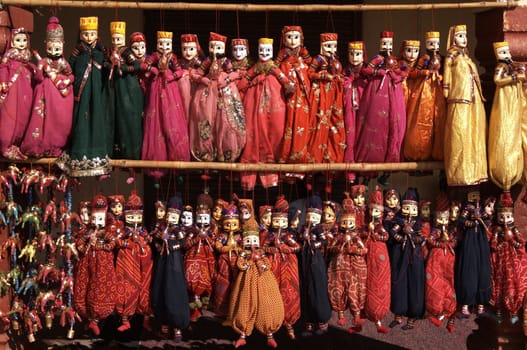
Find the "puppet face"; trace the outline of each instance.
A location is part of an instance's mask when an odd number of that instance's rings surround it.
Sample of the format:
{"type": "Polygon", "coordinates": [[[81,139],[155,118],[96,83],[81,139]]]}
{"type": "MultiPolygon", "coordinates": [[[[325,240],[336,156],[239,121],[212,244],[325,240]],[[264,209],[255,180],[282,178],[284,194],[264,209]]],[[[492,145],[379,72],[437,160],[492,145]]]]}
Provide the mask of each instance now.
{"type": "Polygon", "coordinates": [[[363,50],[359,50],[351,49],[352,50],[348,50],[348,59],[349,63],[355,66],[356,66],[363,63],[364,59],[363,50]]]}
{"type": "Polygon", "coordinates": [[[208,213],[198,213],[196,216],[196,224],[199,226],[209,226],[210,224],[210,214],[208,213]]]}
{"type": "Polygon", "coordinates": [[[272,220],[272,213],[269,211],[265,211],[261,217],[260,218],[260,224],[266,228],[270,227],[272,220]]]}
{"type": "Polygon", "coordinates": [[[12,40],[12,47],[21,50],[23,50],[28,48],[28,39],[27,34],[23,33],[17,33],[19,34],[15,34],[12,40]]]}
{"type": "Polygon", "coordinates": [[[441,212],[437,214],[436,219],[436,226],[444,226],[448,225],[449,221],[449,212],[447,211],[445,212],[441,212]]]}
{"type": "Polygon", "coordinates": [[[504,212],[499,212],[497,215],[497,219],[500,224],[506,225],[510,225],[514,223],[514,219],[512,211],[502,211],[504,212]]]}
{"type": "Polygon", "coordinates": [[[284,34],[284,38],[285,46],[291,49],[294,49],[301,46],[302,42],[302,34],[298,31],[289,31],[284,34]]]}
{"type": "Polygon", "coordinates": [[[294,230],[298,229],[298,228],[300,224],[300,218],[301,217],[297,216],[293,218],[290,223],[290,228],[294,230]]]}
{"type": "Polygon", "coordinates": [[[503,61],[510,62],[512,59],[512,55],[511,55],[509,46],[504,46],[496,49],[496,56],[498,60],[503,61]]]}
{"type": "Polygon", "coordinates": [[[370,216],[373,218],[380,218],[382,215],[382,210],[380,208],[376,207],[371,207],[370,210],[370,216]]]}
{"type": "Polygon", "coordinates": [[[157,220],[161,220],[165,219],[166,213],[166,209],[163,207],[158,207],[156,210],[156,218],[157,220]]]}
{"type": "Polygon", "coordinates": [[[276,216],[272,217],[272,223],[271,221],[272,228],[277,229],[281,228],[282,229],[287,229],[288,222],[288,218],[285,216],[276,216]]]}
{"type": "Polygon", "coordinates": [[[348,215],[350,214],[346,215],[342,215],[340,219],[339,226],[342,231],[348,231],[353,230],[356,226],[356,219],[354,215],[348,215]]]}
{"type": "Polygon", "coordinates": [[[468,44],[467,33],[466,31],[460,31],[455,33],[454,40],[455,45],[461,48],[463,48],[467,47],[468,44]]]}
{"type": "Polygon", "coordinates": [[[417,60],[419,53],[419,47],[411,46],[406,46],[404,49],[404,55],[405,59],[409,62],[414,62],[417,60]]]}
{"type": "Polygon", "coordinates": [[[428,38],[430,39],[426,39],[425,44],[427,50],[435,52],[439,51],[440,41],[440,39],[438,38],[428,38]]]}
{"type": "Polygon", "coordinates": [[[353,198],[354,205],[357,207],[363,207],[365,204],[365,198],[363,194],[361,192],[354,197],[353,198]]]}
{"type": "Polygon", "coordinates": [[[385,203],[388,208],[393,209],[397,208],[397,207],[399,204],[399,199],[397,195],[393,194],[391,194],[385,199],[385,203]]]}
{"type": "Polygon", "coordinates": [[[212,216],[214,219],[214,220],[218,222],[221,221],[223,208],[219,205],[215,205],[213,208],[212,212],[212,216]]]}
{"type": "Polygon", "coordinates": [[[97,228],[101,228],[105,227],[106,223],[106,213],[104,212],[96,212],[91,214],[91,224],[97,227],[97,228]]]}
{"type": "Polygon", "coordinates": [[[425,204],[421,207],[420,211],[421,217],[424,219],[430,219],[431,211],[430,204],[425,204]]]}
{"type": "Polygon", "coordinates": [[[243,244],[244,248],[251,248],[255,247],[258,248],[259,246],[259,237],[260,236],[251,234],[252,235],[248,235],[243,238],[243,244]]]}
{"type": "Polygon", "coordinates": [[[172,52],[172,39],[166,38],[161,38],[157,39],[157,51],[162,54],[168,54],[172,52]]]}
{"type": "Polygon", "coordinates": [[[417,217],[418,213],[418,207],[416,204],[404,203],[403,202],[401,209],[402,214],[406,216],[415,217],[417,217]]]}
{"type": "Polygon", "coordinates": [[[96,41],[98,38],[98,31],[96,30],[86,30],[80,32],[80,40],[86,44],[89,45],[93,45],[96,41]]]}
{"type": "Polygon", "coordinates": [[[456,221],[459,217],[460,208],[459,207],[457,204],[452,204],[450,208],[449,217],[451,221],[456,221]]]}
{"type": "Polygon", "coordinates": [[[111,40],[113,48],[117,48],[121,47],[125,45],[125,35],[116,33],[111,35],[111,40]]]}
{"type": "Polygon", "coordinates": [[[320,224],[321,220],[321,214],[317,212],[309,212],[309,210],[306,214],[306,222],[307,224],[311,224],[313,226],[320,224]]]}
{"type": "Polygon", "coordinates": [[[389,54],[391,54],[391,53],[393,49],[393,38],[381,38],[379,48],[380,52],[385,52],[389,54]]]}
{"type": "Polygon", "coordinates": [[[212,57],[216,57],[217,58],[225,54],[225,43],[221,41],[216,41],[214,40],[209,42],[209,53],[212,57]]]}
{"type": "Polygon", "coordinates": [[[232,57],[235,58],[233,59],[238,61],[242,60],[247,57],[248,53],[248,50],[246,46],[244,45],[234,45],[232,48],[232,57]]]}
{"type": "Polygon", "coordinates": [[[190,211],[183,211],[181,215],[181,224],[185,227],[189,227],[193,225],[193,213],[190,211]]]}
{"type": "Polygon", "coordinates": [[[178,224],[180,217],[180,213],[176,211],[169,211],[166,217],[167,223],[173,225],[178,224]]]}
{"type": "Polygon", "coordinates": [[[495,211],[495,201],[493,200],[491,201],[489,201],[485,206],[484,210],[485,212],[489,217],[493,216],[493,215],[495,211]]]}
{"type": "Polygon", "coordinates": [[[86,207],[82,207],[80,210],[80,211],[79,215],[82,223],[86,225],[90,222],[90,216],[89,209],[86,207]]]}
{"type": "Polygon", "coordinates": [[[139,212],[135,212],[133,213],[126,213],[125,216],[125,222],[128,224],[132,225],[137,224],[141,224],[143,220],[143,214],[139,212]]]}
{"type": "Polygon", "coordinates": [[[259,44],[258,49],[258,56],[261,61],[265,61],[264,62],[269,60],[272,59],[273,55],[273,48],[272,44],[259,44]]]}
{"type": "Polygon", "coordinates": [[[320,53],[324,56],[328,57],[332,57],[336,55],[337,49],[337,41],[326,41],[321,43],[320,48],[320,53]]]}
{"type": "Polygon", "coordinates": [[[335,223],[336,219],[336,214],[332,207],[328,206],[325,206],[323,212],[323,219],[324,223],[328,223],[331,224],[335,223]]]}
{"type": "Polygon", "coordinates": [[[187,60],[191,60],[195,58],[198,55],[197,44],[196,42],[183,42],[181,45],[182,57],[187,60]]]}
{"type": "Polygon", "coordinates": [[[136,58],[141,59],[145,57],[146,53],[146,43],[143,41],[138,41],[140,42],[135,42],[131,44],[131,50],[136,58]]]}
{"type": "Polygon", "coordinates": [[[121,216],[123,212],[123,207],[122,203],[118,202],[116,203],[111,204],[110,209],[111,213],[116,216],[121,216]]]}
{"type": "Polygon", "coordinates": [[[245,221],[249,220],[252,216],[252,214],[249,208],[249,207],[245,206],[245,205],[240,207],[241,220],[244,221],[245,221]]]}
{"type": "Polygon", "coordinates": [[[56,40],[52,41],[47,41],[46,44],[46,50],[48,57],[52,58],[61,57],[63,54],[63,42],[61,41],[56,40]]]}
{"type": "Polygon", "coordinates": [[[235,232],[239,231],[240,227],[240,222],[238,218],[225,218],[222,223],[224,231],[229,233],[231,232],[235,232]]]}

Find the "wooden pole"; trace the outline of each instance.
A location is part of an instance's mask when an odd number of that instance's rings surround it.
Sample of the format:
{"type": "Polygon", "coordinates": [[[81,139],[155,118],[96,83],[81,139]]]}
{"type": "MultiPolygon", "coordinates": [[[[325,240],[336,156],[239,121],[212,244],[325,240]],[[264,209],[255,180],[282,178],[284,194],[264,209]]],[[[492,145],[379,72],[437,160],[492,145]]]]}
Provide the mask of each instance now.
{"type": "MultiPolygon", "coordinates": [[[[438,170],[443,169],[443,162],[434,161],[424,162],[377,163],[328,163],[306,164],[275,164],[257,163],[253,164],[237,163],[205,162],[162,161],[129,160],[110,160],[110,166],[120,168],[135,168],[191,170],[212,170],[242,172],[250,171],[253,172],[311,172],[344,171],[362,172],[377,171],[415,171],[438,170]]],[[[37,165],[44,165],[48,166],[55,163],[56,158],[44,158],[36,160],[17,161],[14,163],[37,165]]],[[[1,160],[4,162],[13,162],[6,160],[1,160]]]]}
{"type": "Polygon", "coordinates": [[[513,8],[519,6],[527,6],[527,0],[508,0],[504,2],[488,1],[484,1],[456,3],[441,3],[403,4],[348,4],[344,5],[330,4],[307,4],[303,5],[281,4],[257,4],[245,3],[241,4],[217,3],[198,3],[180,2],[162,3],[158,2],[106,1],[59,0],[1,0],[0,4],[5,5],[68,7],[99,8],[139,9],[148,10],[198,10],[219,11],[262,12],[272,11],[275,12],[279,11],[284,12],[320,12],[365,11],[408,10],[406,11],[421,10],[460,9],[501,8],[513,8]]]}

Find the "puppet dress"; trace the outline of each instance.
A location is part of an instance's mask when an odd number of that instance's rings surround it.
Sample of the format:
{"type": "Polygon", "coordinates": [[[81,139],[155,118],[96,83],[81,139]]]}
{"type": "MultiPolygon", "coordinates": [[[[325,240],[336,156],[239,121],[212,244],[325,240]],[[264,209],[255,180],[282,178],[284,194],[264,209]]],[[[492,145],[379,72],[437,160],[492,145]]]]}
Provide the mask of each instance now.
{"type": "Polygon", "coordinates": [[[328,249],[329,251],[328,276],[328,288],[331,305],[333,310],[339,312],[339,319],[341,314],[349,308],[354,317],[360,317],[360,313],[364,308],[366,300],[367,263],[366,258],[368,251],[358,236],[351,237],[359,233],[338,233],[328,249]]]}
{"type": "Polygon", "coordinates": [[[356,119],[364,90],[367,84],[367,80],[362,71],[364,64],[361,64],[356,66],[349,66],[345,71],[343,87],[343,99],[344,121],[346,136],[346,148],[344,154],[344,162],[349,163],[354,162],[355,158],[354,145],[356,137],[356,119]]]}
{"type": "Polygon", "coordinates": [[[45,58],[39,63],[44,74],[43,80],[36,85],[34,90],[31,117],[20,148],[23,154],[33,157],[57,157],[61,154],[67,143],[72,127],[72,119],[74,99],[73,86],[74,77],[70,66],[66,59],[62,57],[55,60],[49,58],[45,58]],[[54,79],[51,79],[50,74],[55,74],[54,79]],[[68,83],[64,82],[67,80],[71,81],[68,83]]]}
{"type": "Polygon", "coordinates": [[[263,249],[271,263],[271,269],[278,284],[284,308],[284,324],[289,331],[301,316],[300,301],[300,289],[299,282],[298,259],[296,254],[299,250],[300,246],[291,233],[284,233],[279,239],[276,232],[271,231],[261,240],[263,249]]]}
{"type": "Polygon", "coordinates": [[[443,315],[449,319],[453,316],[457,308],[456,293],[454,287],[454,275],[456,238],[453,233],[443,232],[439,228],[434,228],[431,233],[427,241],[429,248],[429,254],[426,266],[426,292],[425,297],[426,311],[435,317],[443,315]]]}
{"type": "Polygon", "coordinates": [[[515,315],[523,305],[525,295],[527,291],[527,256],[524,243],[510,236],[516,236],[520,233],[515,226],[509,227],[502,225],[496,225],[493,229],[493,235],[491,241],[491,245],[494,256],[492,270],[492,293],[489,303],[494,306],[497,310],[506,310],[515,315]]]}
{"type": "Polygon", "coordinates": [[[232,287],[232,292],[230,298],[230,313],[229,318],[232,322],[232,326],[235,331],[242,335],[250,336],[255,327],[261,333],[268,336],[273,334],[281,327],[284,320],[284,307],[277,282],[273,274],[270,269],[271,263],[263,256],[261,251],[257,250],[250,252],[242,252],[238,258],[236,266],[239,271],[232,287]]]}
{"type": "Polygon", "coordinates": [[[245,115],[242,102],[235,82],[237,74],[233,69],[230,61],[226,57],[214,60],[206,59],[196,74],[193,79],[199,82],[193,97],[190,109],[189,127],[191,152],[195,160],[202,161],[235,162],[240,156],[246,141],[246,130],[245,115]]]}
{"type": "Polygon", "coordinates": [[[1,127],[0,136],[0,151],[3,157],[11,159],[25,159],[19,148],[22,141],[32,113],[33,80],[36,70],[30,61],[31,56],[28,49],[21,51],[15,48],[9,48],[2,58],[0,65],[0,82],[6,85],[7,90],[0,93],[0,123],[1,127]]]}
{"type": "Polygon", "coordinates": [[[444,151],[445,169],[448,185],[453,186],[475,185],[488,180],[486,139],[487,129],[483,95],[477,68],[472,60],[460,49],[454,46],[448,50],[444,63],[444,72],[443,87],[449,87],[449,95],[447,101],[447,114],[445,126],[444,151]]]}
{"type": "Polygon", "coordinates": [[[154,272],[152,290],[152,305],[155,317],[162,324],[179,330],[187,328],[190,322],[190,311],[188,301],[188,294],[184,268],[183,253],[185,246],[185,241],[182,233],[178,225],[170,225],[163,231],[156,231],[155,243],[158,254],[154,267],[154,272]]]}
{"type": "Polygon", "coordinates": [[[407,126],[403,149],[405,159],[413,161],[421,161],[430,159],[443,160],[444,132],[446,116],[446,101],[444,97],[442,85],[442,77],[439,73],[441,66],[442,56],[429,52],[420,57],[414,69],[410,72],[409,76],[413,81],[412,86],[412,90],[408,98],[406,107],[407,111],[407,126]]]}
{"type": "MultiPolygon", "coordinates": [[[[158,75],[151,74],[151,80],[148,86],[145,109],[144,132],[141,158],[145,160],[168,161],[190,161],[188,130],[184,107],[176,80],[183,74],[177,58],[174,54],[164,56],[155,51],[146,61],[148,65],[158,69],[158,75]]],[[[149,172],[154,177],[159,178],[163,173],[158,170],[149,172]]]]}
{"type": "Polygon", "coordinates": [[[511,65],[504,63],[499,63],[495,69],[494,80],[496,88],[490,116],[488,145],[489,155],[489,174],[492,181],[498,185],[502,190],[508,191],[512,185],[516,184],[522,177],[524,169],[524,154],[521,141],[522,133],[521,127],[522,118],[527,112],[526,108],[527,104],[526,97],[522,88],[523,82],[520,80],[514,79],[511,65]]]}
{"type": "Polygon", "coordinates": [[[92,320],[101,320],[106,318],[114,312],[117,291],[116,278],[114,266],[114,255],[115,241],[112,234],[103,230],[94,232],[94,229],[89,229],[75,242],[79,252],[79,260],[75,268],[74,276],[75,280],[73,298],[73,304],[75,309],[82,318],[92,320]],[[93,233],[97,236],[95,242],[90,242],[90,237],[93,233]]]}
{"type": "Polygon", "coordinates": [[[366,315],[372,320],[379,323],[389,313],[390,309],[391,283],[390,278],[391,274],[390,263],[386,242],[389,237],[382,224],[372,225],[372,230],[366,244],[368,249],[368,253],[366,258],[367,266],[366,295],[365,310],[366,315]]]}
{"type": "Polygon", "coordinates": [[[137,76],[141,69],[141,61],[136,60],[132,52],[127,46],[121,46],[116,53],[118,62],[114,67],[108,89],[109,96],[108,101],[109,115],[114,118],[115,131],[114,148],[114,157],[125,159],[141,159],[141,153],[143,142],[143,128],[144,94],[137,76]]]}
{"type": "Polygon", "coordinates": [[[74,100],[72,128],[69,140],[69,145],[57,160],[57,165],[72,176],[97,176],[107,174],[112,170],[109,162],[113,149],[114,124],[107,112],[107,95],[106,88],[107,72],[104,66],[104,54],[102,45],[97,42],[93,48],[82,42],[80,42],[73,51],[69,59],[69,63],[71,67],[75,78],[73,90],[74,94],[74,100]]]}
{"type": "Polygon", "coordinates": [[[181,78],[177,80],[177,83],[181,97],[182,102],[184,107],[185,115],[187,119],[187,126],[189,121],[190,115],[190,107],[193,96],[194,96],[197,85],[191,78],[194,69],[198,69],[202,63],[200,57],[196,57],[190,60],[182,58],[179,59],[179,62],[183,71],[181,78]]]}
{"type": "MultiPolygon", "coordinates": [[[[246,144],[240,158],[240,163],[277,163],[284,133],[286,110],[286,106],[281,86],[288,83],[288,79],[273,62],[270,60],[265,62],[259,62],[249,69],[244,77],[240,82],[241,90],[246,92],[243,102],[246,119],[246,144]]],[[[260,180],[265,188],[277,185],[278,181],[278,174],[260,174],[260,180]]],[[[250,189],[254,188],[256,180],[256,174],[242,174],[242,181],[250,189]]]]}
{"type": "Polygon", "coordinates": [[[307,161],[314,163],[342,162],[344,158],[344,154],[346,146],[346,132],[344,123],[343,102],[343,87],[342,66],[340,61],[336,57],[328,58],[322,55],[317,55],[312,60],[308,72],[308,76],[311,82],[311,88],[309,96],[310,114],[311,128],[313,131],[310,136],[307,161]],[[334,77],[329,79],[327,75],[331,75],[334,77]]]}
{"type": "Polygon", "coordinates": [[[308,149],[308,142],[310,138],[310,122],[309,101],[308,99],[311,87],[307,71],[311,58],[307,49],[303,47],[293,49],[285,48],[281,49],[275,61],[282,71],[289,79],[293,81],[296,88],[293,93],[289,94],[286,99],[286,114],[282,148],[281,148],[279,160],[280,163],[304,163],[307,161],[308,149]]]}
{"type": "Polygon", "coordinates": [[[355,162],[401,162],[401,149],[406,127],[406,110],[402,82],[405,78],[405,73],[394,64],[396,58],[392,56],[375,55],[363,71],[368,78],[368,83],[364,91],[357,116],[356,125],[355,156],[355,162]]]}

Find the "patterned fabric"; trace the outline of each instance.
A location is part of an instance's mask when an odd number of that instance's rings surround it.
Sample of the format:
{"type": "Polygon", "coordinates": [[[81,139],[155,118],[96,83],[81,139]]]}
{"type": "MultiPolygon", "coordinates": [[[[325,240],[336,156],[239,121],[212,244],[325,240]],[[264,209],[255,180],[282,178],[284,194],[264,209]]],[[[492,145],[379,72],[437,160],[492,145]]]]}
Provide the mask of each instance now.
{"type": "Polygon", "coordinates": [[[213,240],[208,236],[206,237],[196,237],[188,239],[186,245],[188,249],[185,255],[185,273],[187,281],[187,287],[191,296],[210,296],[212,293],[212,283],[215,277],[216,262],[213,249],[213,240]]]}
{"type": "Polygon", "coordinates": [[[126,240],[128,245],[125,249],[121,243],[117,254],[115,270],[116,272],[116,283],[117,287],[116,304],[116,310],[123,318],[130,318],[136,311],[140,293],[141,281],[140,260],[139,262],[140,249],[139,245],[134,242],[131,238],[124,239],[126,240]]]}
{"type": "Polygon", "coordinates": [[[228,315],[229,306],[232,284],[236,278],[238,271],[236,267],[237,254],[235,252],[219,254],[217,262],[217,271],[213,289],[213,296],[211,301],[215,312],[218,316],[223,316],[228,315]]]}
{"type": "Polygon", "coordinates": [[[390,283],[390,262],[386,243],[381,241],[375,241],[371,239],[368,242],[367,269],[368,277],[366,281],[366,297],[365,312],[373,321],[381,321],[388,313],[390,309],[391,281],[390,283]]]}
{"type": "MultiPolygon", "coordinates": [[[[343,88],[343,95],[344,119],[346,134],[346,147],[344,157],[344,162],[354,162],[355,158],[354,145],[356,137],[356,117],[367,81],[362,72],[363,64],[356,66],[351,66],[346,69],[343,88]]],[[[359,226],[358,220],[356,225],[359,226]]]]}

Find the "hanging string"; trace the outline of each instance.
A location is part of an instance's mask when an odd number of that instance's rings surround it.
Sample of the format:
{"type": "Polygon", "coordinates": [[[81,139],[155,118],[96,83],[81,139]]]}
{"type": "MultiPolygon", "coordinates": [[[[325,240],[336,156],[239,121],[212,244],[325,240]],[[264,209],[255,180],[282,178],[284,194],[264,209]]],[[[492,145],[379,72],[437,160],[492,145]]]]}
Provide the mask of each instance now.
{"type": "Polygon", "coordinates": [[[184,13],[184,25],[185,33],[191,32],[190,31],[190,12],[187,10],[185,10],[184,13]]]}
{"type": "Polygon", "coordinates": [[[269,37],[269,10],[266,10],[265,13],[265,37],[269,37]]]}
{"type": "Polygon", "coordinates": [[[168,201],[169,197],[170,187],[171,189],[172,175],[172,171],[169,172],[169,173],[167,186],[165,190],[166,190],[165,197],[165,201],[168,201]]]}
{"type": "Polygon", "coordinates": [[[293,13],[292,21],[293,25],[297,25],[298,19],[298,9],[295,9],[295,11],[293,13]]]}
{"type": "Polygon", "coordinates": [[[190,175],[187,171],[185,178],[185,201],[186,203],[190,203],[190,180],[189,175],[190,175]]]}
{"type": "Polygon", "coordinates": [[[432,20],[431,18],[432,26],[432,31],[435,31],[435,9],[433,3],[432,5],[431,10],[431,14],[432,20]]]}
{"type": "Polygon", "coordinates": [[[217,198],[220,199],[222,196],[222,176],[221,171],[218,176],[218,194],[217,198]]]}
{"type": "Polygon", "coordinates": [[[233,185],[234,181],[233,180],[233,172],[231,169],[230,173],[229,182],[229,190],[230,188],[229,196],[232,196],[233,192],[234,194],[233,185]]]}
{"type": "Polygon", "coordinates": [[[265,187],[265,200],[266,204],[269,204],[270,203],[269,198],[269,192],[268,187],[265,187]]]}
{"type": "Polygon", "coordinates": [[[119,4],[117,0],[115,3],[116,4],[114,10],[114,19],[116,22],[119,18],[118,14],[119,12],[119,4]]]}
{"type": "Polygon", "coordinates": [[[331,9],[330,11],[329,9],[326,18],[326,32],[330,31],[332,32],[336,32],[335,29],[334,21],[332,13],[331,9]],[[331,26],[329,29],[329,25],[331,26]]]}
{"type": "Polygon", "coordinates": [[[236,22],[237,34],[237,38],[238,38],[242,37],[240,35],[240,29],[239,16],[239,12],[237,8],[236,11],[236,22]]]}
{"type": "Polygon", "coordinates": [[[219,8],[216,8],[215,17],[215,32],[218,33],[220,32],[220,12],[219,8]]]}
{"type": "Polygon", "coordinates": [[[160,17],[159,22],[161,32],[162,31],[164,31],[164,10],[162,9],[160,9],[159,13],[160,17]]]}

